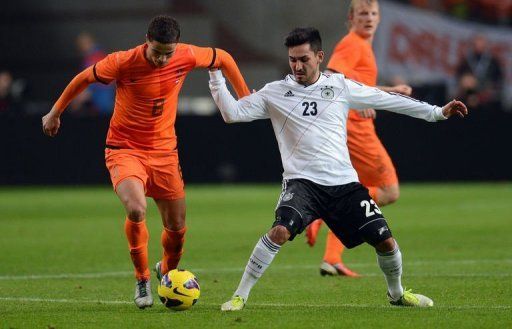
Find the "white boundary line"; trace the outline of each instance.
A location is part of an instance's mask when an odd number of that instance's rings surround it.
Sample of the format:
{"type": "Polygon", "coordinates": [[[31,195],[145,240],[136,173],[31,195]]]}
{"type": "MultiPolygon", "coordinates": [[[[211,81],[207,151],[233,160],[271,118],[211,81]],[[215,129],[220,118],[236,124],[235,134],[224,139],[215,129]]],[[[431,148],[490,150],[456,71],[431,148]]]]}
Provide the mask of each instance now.
{"type": "MultiPolygon", "coordinates": [[[[25,302],[48,303],[89,304],[122,305],[132,305],[133,301],[107,300],[87,300],[65,299],[51,299],[43,298],[21,297],[0,297],[0,301],[13,302],[25,302]]],[[[392,309],[393,307],[389,305],[350,304],[322,304],[284,303],[250,303],[248,307],[297,308],[381,308],[392,309]]],[[[512,309],[512,306],[506,305],[492,305],[488,306],[480,305],[462,305],[458,306],[454,305],[445,305],[437,306],[437,305],[433,308],[448,309],[488,309],[507,310],[512,309]]],[[[212,303],[200,303],[200,305],[211,306],[220,306],[220,304],[212,303]]]]}
{"type": "MultiPolygon", "coordinates": [[[[75,273],[52,274],[46,275],[26,275],[12,276],[8,275],[4,276],[0,276],[0,281],[12,281],[35,280],[72,279],[89,279],[113,277],[126,277],[133,276],[133,272],[129,271],[124,271],[122,272],[75,273]]],[[[512,273],[493,273],[485,272],[483,273],[448,273],[444,274],[434,273],[420,273],[404,274],[403,277],[413,277],[452,278],[505,278],[512,277],[512,273]]],[[[210,270],[200,269],[191,269],[192,272],[197,273],[203,273],[207,272],[212,273],[221,273],[238,272],[242,274],[245,268],[225,268],[223,269],[210,270]]],[[[295,266],[288,268],[276,268],[273,270],[280,271],[296,269],[316,269],[318,266],[301,266],[303,267],[295,266]]],[[[381,277],[383,273],[364,273],[361,277],[381,277]]]]}
{"type": "MultiPolygon", "coordinates": [[[[113,271],[109,272],[77,273],[44,274],[38,275],[0,275],[0,281],[15,280],[34,280],[57,279],[89,279],[111,277],[121,277],[134,275],[132,271],[113,271]]],[[[434,261],[424,261],[408,262],[404,264],[405,267],[422,266],[430,266],[434,264],[456,265],[485,264],[512,264],[512,259],[498,259],[494,260],[480,260],[434,261]]],[[[512,277],[512,272],[506,273],[485,272],[481,273],[456,273],[436,274],[432,273],[410,274],[405,273],[404,277],[512,277]]],[[[244,267],[225,267],[223,268],[190,268],[191,272],[202,273],[200,272],[217,273],[243,272],[244,267]]],[[[272,271],[305,270],[317,269],[318,265],[279,265],[277,264],[269,268],[272,271]]],[[[377,262],[373,263],[353,263],[350,267],[357,268],[369,267],[377,269],[377,262]]],[[[368,277],[381,276],[381,273],[367,273],[362,276],[368,277]]]]}

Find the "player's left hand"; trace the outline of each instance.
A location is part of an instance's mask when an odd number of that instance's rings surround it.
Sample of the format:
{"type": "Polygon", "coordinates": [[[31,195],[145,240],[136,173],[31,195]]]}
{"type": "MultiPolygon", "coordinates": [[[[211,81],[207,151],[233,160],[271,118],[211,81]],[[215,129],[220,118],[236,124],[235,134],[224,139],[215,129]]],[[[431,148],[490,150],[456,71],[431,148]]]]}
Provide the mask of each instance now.
{"type": "Polygon", "coordinates": [[[468,113],[468,110],[465,104],[460,101],[454,100],[453,100],[447,104],[442,108],[442,112],[445,117],[448,118],[455,114],[456,114],[461,117],[465,117],[468,113]]]}
{"type": "Polygon", "coordinates": [[[376,111],[373,109],[363,109],[365,110],[357,111],[357,113],[358,115],[363,118],[368,118],[375,119],[377,115],[376,111]]]}

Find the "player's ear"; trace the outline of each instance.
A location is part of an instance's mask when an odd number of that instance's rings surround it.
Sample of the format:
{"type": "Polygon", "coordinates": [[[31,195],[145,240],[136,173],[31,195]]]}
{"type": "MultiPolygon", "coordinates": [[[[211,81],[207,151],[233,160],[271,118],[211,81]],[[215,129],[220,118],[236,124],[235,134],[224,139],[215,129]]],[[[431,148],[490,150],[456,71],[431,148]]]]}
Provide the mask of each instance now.
{"type": "Polygon", "coordinates": [[[319,50],[316,55],[318,59],[319,63],[322,63],[324,58],[324,52],[321,50],[319,50]]]}

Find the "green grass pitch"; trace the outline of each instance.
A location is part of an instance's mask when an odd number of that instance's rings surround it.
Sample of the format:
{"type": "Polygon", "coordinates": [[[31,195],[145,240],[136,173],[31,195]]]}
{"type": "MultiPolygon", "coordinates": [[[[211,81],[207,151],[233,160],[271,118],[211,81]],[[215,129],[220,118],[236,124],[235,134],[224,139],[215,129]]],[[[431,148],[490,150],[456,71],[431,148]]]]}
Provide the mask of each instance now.
{"type": "MultiPolygon", "coordinates": [[[[461,328],[512,328],[512,184],[404,184],[399,203],[382,209],[403,252],[404,266],[403,284],[407,287],[431,297],[436,305],[430,309],[394,308],[387,303],[384,280],[377,266],[374,253],[368,245],[344,252],[345,263],[365,276],[358,279],[338,277],[320,277],[318,269],[322,256],[326,230],[324,226],[315,248],[307,247],[303,235],[286,245],[254,289],[245,310],[228,314],[220,312],[220,304],[230,297],[237,285],[254,244],[273,222],[273,212],[280,189],[279,185],[233,186],[188,186],[187,191],[187,214],[188,228],[185,253],[180,266],[195,273],[201,282],[201,297],[194,308],[184,312],[170,312],[156,299],[152,309],[138,310],[133,303],[134,280],[123,229],[124,213],[116,196],[108,187],[24,188],[0,188],[0,328],[461,328]]],[[[154,264],[160,256],[160,218],[152,201],[148,200],[148,225],[150,232],[150,265],[154,264]]],[[[156,283],[153,279],[153,290],[156,297],[156,283]]]]}

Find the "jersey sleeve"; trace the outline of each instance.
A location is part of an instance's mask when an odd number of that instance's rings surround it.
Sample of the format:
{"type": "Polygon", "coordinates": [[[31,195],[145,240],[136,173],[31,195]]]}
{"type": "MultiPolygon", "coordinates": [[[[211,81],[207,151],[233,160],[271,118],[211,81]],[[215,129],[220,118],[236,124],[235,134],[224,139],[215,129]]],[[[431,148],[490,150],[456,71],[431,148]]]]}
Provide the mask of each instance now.
{"type": "Polygon", "coordinates": [[[265,99],[262,95],[261,91],[254,93],[239,100],[235,100],[226,87],[225,80],[221,71],[218,70],[214,71],[210,71],[210,80],[209,84],[211,92],[215,102],[217,105],[225,122],[229,123],[238,122],[248,122],[260,119],[267,119],[269,116],[266,104],[265,99]]]}
{"type": "Polygon", "coordinates": [[[223,50],[222,49],[214,48],[199,47],[190,45],[196,61],[196,67],[213,68],[220,68],[226,76],[239,98],[250,95],[250,92],[242,75],[236,63],[230,54],[223,50]]]}
{"type": "Polygon", "coordinates": [[[93,65],[93,70],[94,78],[99,82],[104,84],[108,84],[118,78],[120,62],[121,52],[115,52],[117,53],[112,53],[108,55],[103,59],[93,65]]]}
{"type": "Polygon", "coordinates": [[[338,73],[342,73],[346,76],[352,79],[360,80],[358,73],[354,69],[361,56],[361,50],[355,42],[351,42],[344,39],[339,42],[335,48],[333,53],[327,65],[327,69],[338,73]]]}
{"type": "Polygon", "coordinates": [[[386,92],[374,87],[370,87],[359,83],[349,79],[344,79],[345,88],[343,89],[344,97],[348,102],[350,108],[363,110],[369,108],[374,108],[378,110],[385,110],[406,115],[431,122],[447,119],[442,113],[442,108],[399,94],[386,92]]]}
{"type": "Polygon", "coordinates": [[[188,45],[191,47],[192,53],[194,57],[196,62],[195,67],[204,68],[213,67],[214,64],[216,60],[215,48],[207,47],[200,47],[192,45],[188,45]]]}
{"type": "Polygon", "coordinates": [[[92,83],[96,82],[93,71],[93,67],[90,66],[75,76],[72,80],[66,87],[59,98],[55,103],[53,108],[57,110],[59,114],[62,113],[73,99],[85,89],[92,83]]]}

